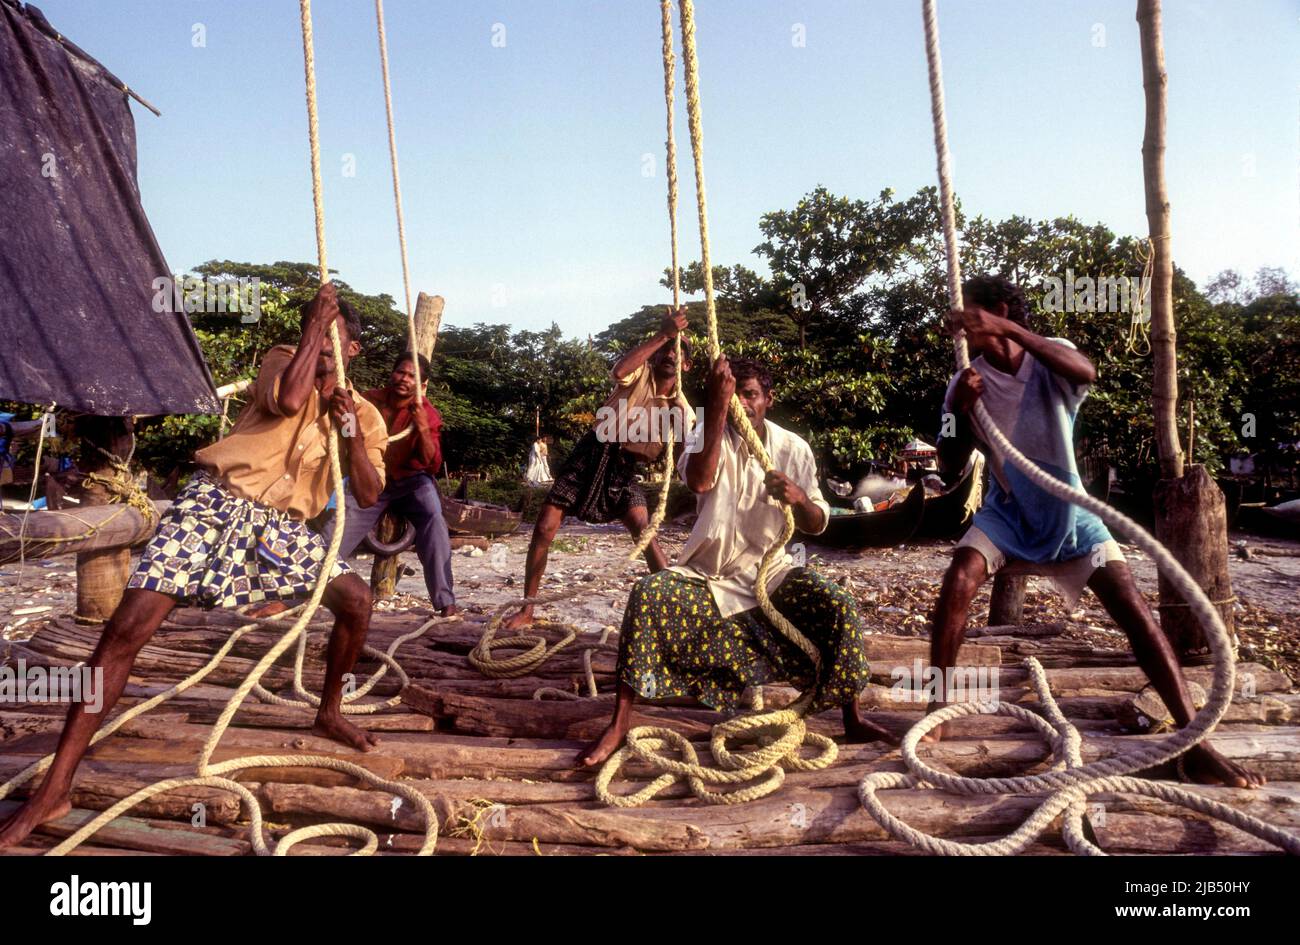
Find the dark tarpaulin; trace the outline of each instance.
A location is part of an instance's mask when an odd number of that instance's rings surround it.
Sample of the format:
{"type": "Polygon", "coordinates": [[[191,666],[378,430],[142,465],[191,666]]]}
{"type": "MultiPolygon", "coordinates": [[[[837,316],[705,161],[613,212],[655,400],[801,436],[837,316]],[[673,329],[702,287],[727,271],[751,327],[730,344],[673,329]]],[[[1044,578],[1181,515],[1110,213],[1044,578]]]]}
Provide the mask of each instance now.
{"type": "Polygon", "coordinates": [[[44,404],[100,415],[212,413],[219,409],[212,381],[186,314],[154,311],[154,280],[171,274],[141,205],[137,184],[134,122],[122,83],[98,63],[61,43],[38,9],[9,0],[0,0],[0,332],[0,398],[44,404]]]}

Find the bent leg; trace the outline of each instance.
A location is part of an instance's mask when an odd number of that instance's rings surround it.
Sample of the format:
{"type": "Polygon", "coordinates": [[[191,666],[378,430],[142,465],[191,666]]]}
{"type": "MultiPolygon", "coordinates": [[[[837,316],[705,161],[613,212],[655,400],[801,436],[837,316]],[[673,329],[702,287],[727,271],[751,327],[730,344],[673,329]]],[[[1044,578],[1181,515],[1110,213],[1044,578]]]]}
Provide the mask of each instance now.
{"type": "Polygon", "coordinates": [[[422,565],[426,586],[432,606],[440,611],[455,607],[450,538],[437,488],[428,476],[419,476],[420,482],[399,504],[400,511],[416,529],[416,551],[422,565]]]}
{"type": "MultiPolygon", "coordinates": [[[[639,540],[642,534],[649,524],[649,517],[646,507],[642,505],[635,505],[630,507],[623,517],[623,522],[635,540],[639,540]]],[[[668,564],[665,556],[656,540],[652,540],[644,551],[644,557],[651,574],[668,568],[668,564]]]]}
{"type": "Polygon", "coordinates": [[[94,734],[120,697],[137,654],[177,603],[172,597],[151,590],[128,588],[102,633],[88,664],[94,688],[90,700],[84,699],[71,705],[51,766],[42,781],[21,808],[0,825],[0,848],[19,843],[39,825],[59,817],[69,810],[69,796],[75,771],[94,734]]]}
{"type": "Polygon", "coordinates": [[[354,668],[367,636],[372,602],[369,587],[354,571],[334,578],[326,588],[322,602],[334,613],[336,620],[328,643],[326,670],[320,708],[312,730],[314,734],[334,739],[362,751],[369,751],[379,743],[374,737],[346,720],[341,710],[344,676],[354,668]]]}
{"type": "MultiPolygon", "coordinates": [[[[964,638],[971,602],[988,575],[988,566],[983,554],[971,547],[958,547],[943,580],[932,624],[930,654],[930,664],[939,670],[943,696],[927,706],[927,714],[944,706],[948,680],[964,638]]],[[[942,739],[942,725],[925,735],[925,740],[936,741],[942,739]]]]}
{"type": "MultiPolygon", "coordinates": [[[[548,561],[549,549],[562,522],[565,512],[561,506],[546,502],[541,507],[528,548],[526,563],[524,597],[533,598],[538,595],[542,578],[548,561]]],[[[502,626],[506,630],[523,628],[532,625],[534,609],[533,604],[524,604],[521,609],[505,621],[502,626]]]]}
{"type": "MultiPolygon", "coordinates": [[[[1129,638],[1135,657],[1180,728],[1186,726],[1196,712],[1172,646],[1162,631],[1136,584],[1126,562],[1122,560],[1113,560],[1094,571],[1088,583],[1107,611],[1129,638]]],[[[1262,785],[1265,779],[1256,772],[1226,759],[1205,741],[1186,752],[1184,766],[1187,776],[1199,783],[1253,788],[1262,785]]]]}

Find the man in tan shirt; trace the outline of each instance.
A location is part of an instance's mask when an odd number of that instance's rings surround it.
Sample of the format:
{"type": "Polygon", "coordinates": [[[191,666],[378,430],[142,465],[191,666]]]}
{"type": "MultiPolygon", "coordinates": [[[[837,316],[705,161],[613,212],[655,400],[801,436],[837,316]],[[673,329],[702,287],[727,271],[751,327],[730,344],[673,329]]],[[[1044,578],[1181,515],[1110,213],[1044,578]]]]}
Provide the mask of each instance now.
{"type": "MultiPolygon", "coordinates": [[[[327,548],[303,521],[323,510],[331,493],[326,446],[332,423],[340,428],[340,460],[359,504],[372,505],[383,486],[382,453],[388,438],[379,411],[350,389],[338,388],[327,326],[337,319],[345,366],[359,351],[360,324],[350,306],[337,301],[333,285],[326,284],[305,311],[300,345],[273,348],[265,357],[251,398],[228,437],[195,454],[200,469],[163,517],[90,660],[90,668],[101,681],[95,709],[83,701],[72,705],[49,773],[23,806],[0,825],[0,848],[18,843],[39,825],[67,814],[73,776],[94,732],[121,695],[137,654],[176,605],[228,606],[307,596],[315,585],[327,548]]],[[[336,563],[322,601],[337,617],[328,647],[324,688],[313,732],[363,751],[371,750],[375,739],[343,718],[341,707],[343,677],[356,663],[368,630],[371,600],[367,584],[341,560],[336,563]]]]}
{"type": "MultiPolygon", "coordinates": [[[[550,547],[566,513],[596,525],[620,518],[633,536],[638,538],[649,522],[644,494],[634,478],[643,465],[659,458],[669,438],[683,440],[694,425],[694,413],[682,393],[676,389],[677,369],[675,339],[687,326],[685,307],[668,311],[657,334],[628,351],[613,367],[614,390],[597,414],[597,423],[577,444],[558,473],[538,516],[526,558],[525,598],[537,597],[550,547]]],[[[530,626],[533,619],[533,605],[526,604],[502,624],[507,630],[530,626]]],[[[652,541],[644,553],[651,572],[663,569],[667,561],[657,542],[652,541]]],[[[689,343],[682,338],[683,374],[689,369],[689,343]]]]}

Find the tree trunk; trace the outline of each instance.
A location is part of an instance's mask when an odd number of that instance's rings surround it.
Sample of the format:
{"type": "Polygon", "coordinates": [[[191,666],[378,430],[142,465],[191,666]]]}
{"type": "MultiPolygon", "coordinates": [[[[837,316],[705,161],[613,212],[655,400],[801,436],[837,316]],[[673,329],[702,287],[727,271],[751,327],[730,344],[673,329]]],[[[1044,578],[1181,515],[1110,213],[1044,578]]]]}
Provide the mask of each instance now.
{"type": "MultiPolygon", "coordinates": [[[[130,568],[130,550],[124,546],[80,552],[77,556],[77,595],[76,620],[88,623],[99,623],[109,619],[122,598],[130,568]]],[[[133,422],[130,418],[87,416],[79,419],[75,427],[81,438],[81,467],[84,472],[104,472],[112,469],[112,464],[104,452],[123,459],[130,456],[134,443],[133,422]]],[[[80,497],[82,509],[108,504],[110,497],[105,488],[96,483],[82,484],[80,497]]]]}
{"type": "MultiPolygon", "coordinates": [[[[1234,605],[1228,566],[1227,515],[1223,494],[1203,466],[1193,464],[1181,478],[1160,480],[1155,489],[1156,538],[1170,549],[1215,605],[1231,638],[1234,628],[1234,605]]],[[[1159,578],[1161,627],[1181,658],[1205,652],[1208,646],[1204,630],[1183,599],[1174,589],[1167,576],[1161,573],[1159,578]]]]}

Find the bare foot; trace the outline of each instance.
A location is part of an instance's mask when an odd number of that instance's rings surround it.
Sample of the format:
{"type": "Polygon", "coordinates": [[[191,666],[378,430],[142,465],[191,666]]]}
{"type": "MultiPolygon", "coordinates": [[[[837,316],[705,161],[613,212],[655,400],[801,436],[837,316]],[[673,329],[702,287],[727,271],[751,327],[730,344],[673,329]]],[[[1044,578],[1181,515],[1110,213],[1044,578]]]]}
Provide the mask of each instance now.
{"type": "Polygon", "coordinates": [[[327,716],[319,713],[312,729],[313,734],[338,741],[365,753],[372,750],[379,744],[378,739],[348,721],[341,715],[327,716]]]}
{"type": "Polygon", "coordinates": [[[273,600],[253,609],[248,612],[249,616],[257,618],[267,618],[281,613],[288,609],[288,604],[280,600],[273,600]]]}
{"type": "Polygon", "coordinates": [[[439,611],[439,615],[444,618],[456,616],[460,613],[460,609],[456,605],[452,604],[442,608],[439,611]]]}
{"type": "Polygon", "coordinates": [[[626,737],[628,725],[611,722],[599,738],[591,744],[578,755],[575,762],[577,767],[593,767],[601,764],[621,746],[626,737]]]}
{"type": "Polygon", "coordinates": [[[501,625],[501,630],[516,630],[531,627],[533,623],[533,610],[531,606],[525,606],[517,612],[506,619],[501,625]]]}
{"type": "MultiPolygon", "coordinates": [[[[921,741],[927,743],[937,743],[942,741],[944,734],[944,725],[939,725],[922,736],[921,741]]],[[[931,702],[927,707],[925,714],[928,715],[945,707],[947,703],[939,702],[931,702]]]]}
{"type": "Polygon", "coordinates": [[[58,819],[72,810],[67,793],[48,800],[37,793],[31,797],[7,819],[0,823],[0,849],[18,845],[42,824],[58,819]]]}
{"type": "Polygon", "coordinates": [[[1229,760],[1204,741],[1190,749],[1184,756],[1183,770],[1190,781],[1198,784],[1219,785],[1242,788],[1257,788],[1265,784],[1265,778],[1252,770],[1229,760]]]}
{"type": "Polygon", "coordinates": [[[860,718],[853,719],[845,718],[845,739],[850,743],[867,743],[879,740],[896,746],[900,741],[893,733],[874,722],[860,718]]]}

